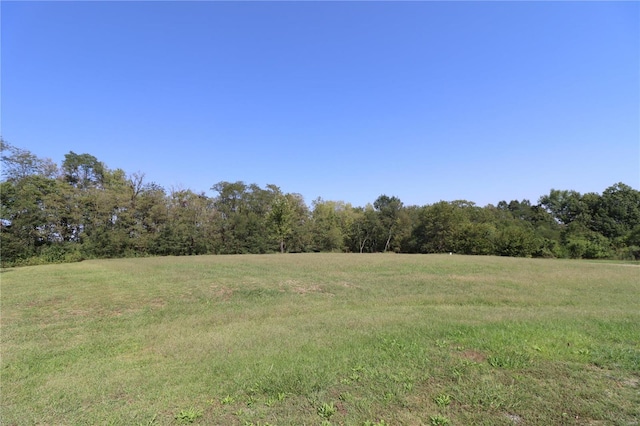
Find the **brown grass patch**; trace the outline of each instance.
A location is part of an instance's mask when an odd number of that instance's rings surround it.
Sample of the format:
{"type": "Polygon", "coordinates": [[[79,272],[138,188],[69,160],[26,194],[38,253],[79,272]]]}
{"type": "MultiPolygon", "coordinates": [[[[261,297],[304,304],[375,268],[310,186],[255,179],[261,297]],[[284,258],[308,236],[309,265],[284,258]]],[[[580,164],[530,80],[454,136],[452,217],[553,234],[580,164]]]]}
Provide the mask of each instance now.
{"type": "Polygon", "coordinates": [[[306,284],[296,280],[286,280],[279,285],[282,292],[288,290],[301,295],[312,293],[320,293],[327,294],[333,296],[333,294],[325,291],[321,285],[315,284],[306,284]]]}
{"type": "Polygon", "coordinates": [[[307,285],[305,286],[296,286],[292,288],[293,291],[298,294],[317,293],[324,293],[323,289],[318,285],[307,285]]]}
{"type": "Polygon", "coordinates": [[[463,358],[478,363],[483,363],[487,360],[487,356],[484,354],[478,351],[472,350],[466,350],[462,352],[461,351],[460,356],[463,358]]]}
{"type": "Polygon", "coordinates": [[[213,290],[213,294],[215,298],[220,299],[218,300],[226,301],[230,300],[233,294],[233,289],[226,287],[219,287],[215,285],[212,285],[211,288],[213,290]]]}

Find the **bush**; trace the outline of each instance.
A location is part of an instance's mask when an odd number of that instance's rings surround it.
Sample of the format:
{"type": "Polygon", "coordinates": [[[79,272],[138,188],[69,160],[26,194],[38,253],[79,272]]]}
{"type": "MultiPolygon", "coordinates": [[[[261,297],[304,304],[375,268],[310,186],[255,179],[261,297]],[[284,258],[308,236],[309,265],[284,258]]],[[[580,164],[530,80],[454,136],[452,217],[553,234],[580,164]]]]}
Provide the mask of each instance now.
{"type": "Polygon", "coordinates": [[[589,259],[602,259],[612,257],[612,252],[610,240],[600,234],[594,233],[589,233],[587,234],[568,238],[567,247],[569,257],[576,259],[584,258],[589,259]]]}
{"type": "Polygon", "coordinates": [[[620,260],[625,260],[640,261],[640,246],[630,246],[628,247],[624,247],[617,250],[616,254],[616,258],[620,260]]]}

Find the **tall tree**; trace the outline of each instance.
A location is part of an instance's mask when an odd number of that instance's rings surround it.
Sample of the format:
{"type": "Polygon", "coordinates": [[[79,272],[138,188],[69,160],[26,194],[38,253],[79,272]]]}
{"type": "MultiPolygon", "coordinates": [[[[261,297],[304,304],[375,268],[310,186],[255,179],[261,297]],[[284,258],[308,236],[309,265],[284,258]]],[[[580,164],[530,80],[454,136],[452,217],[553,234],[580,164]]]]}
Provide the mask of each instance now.
{"type": "Polygon", "coordinates": [[[611,239],[622,238],[628,235],[636,226],[640,225],[640,192],[623,183],[618,183],[609,187],[605,190],[600,198],[591,203],[592,207],[592,229],[611,239]]]}
{"type": "Polygon", "coordinates": [[[400,216],[403,206],[402,202],[396,196],[390,197],[385,195],[381,195],[375,200],[373,205],[379,216],[381,225],[385,230],[386,237],[382,251],[385,252],[389,250],[392,239],[400,226],[400,216]]]}
{"type": "Polygon", "coordinates": [[[272,201],[271,208],[267,215],[267,222],[277,241],[278,241],[280,252],[284,254],[287,240],[293,232],[293,222],[294,212],[287,198],[283,195],[279,195],[272,201]]]}
{"type": "Polygon", "coordinates": [[[589,211],[588,207],[583,201],[580,193],[572,190],[560,190],[552,189],[548,195],[543,196],[539,199],[539,203],[549,211],[553,216],[557,220],[562,224],[566,225],[576,220],[579,220],[584,223],[589,222],[589,211]]]}
{"type": "Polygon", "coordinates": [[[36,175],[29,175],[15,182],[2,182],[0,189],[0,208],[1,214],[0,221],[1,225],[0,242],[2,246],[2,262],[24,259],[37,255],[39,248],[52,241],[51,229],[46,212],[47,205],[46,198],[56,190],[55,180],[36,175]]]}
{"type": "Polygon", "coordinates": [[[65,157],[62,167],[66,181],[73,186],[84,189],[91,187],[101,187],[103,183],[106,167],[95,156],[88,154],[76,154],[71,150],[65,157]]]}
{"type": "Polygon", "coordinates": [[[441,201],[437,203],[423,208],[419,217],[419,221],[413,233],[417,233],[416,240],[420,242],[419,248],[420,252],[431,253],[456,252],[459,239],[459,234],[463,224],[468,222],[459,202],[449,202],[441,201]]]}
{"type": "Polygon", "coordinates": [[[381,250],[381,244],[383,248],[386,240],[386,229],[382,226],[379,215],[372,205],[368,204],[364,208],[360,207],[351,209],[347,241],[349,242],[348,249],[353,252],[363,253],[368,252],[375,252],[381,250]]]}
{"type": "Polygon", "coordinates": [[[350,207],[345,203],[341,201],[335,201],[325,200],[318,198],[312,202],[312,223],[313,243],[315,251],[343,251],[345,247],[345,234],[346,230],[342,227],[343,212],[350,207]]]}
{"type": "Polygon", "coordinates": [[[58,173],[57,166],[49,158],[43,159],[38,157],[34,154],[27,150],[13,146],[7,142],[0,138],[0,148],[2,167],[2,175],[7,181],[16,182],[29,176],[36,175],[51,179],[57,177],[58,173]]]}
{"type": "Polygon", "coordinates": [[[301,195],[296,193],[285,193],[288,205],[291,210],[291,232],[288,238],[287,249],[291,252],[303,252],[311,250],[312,241],[310,213],[309,209],[301,195]]]}
{"type": "Polygon", "coordinates": [[[152,182],[143,185],[135,198],[135,204],[134,215],[136,226],[137,237],[135,241],[137,249],[140,253],[158,253],[162,251],[157,245],[157,241],[162,231],[167,225],[169,218],[168,202],[165,189],[152,182]]]}

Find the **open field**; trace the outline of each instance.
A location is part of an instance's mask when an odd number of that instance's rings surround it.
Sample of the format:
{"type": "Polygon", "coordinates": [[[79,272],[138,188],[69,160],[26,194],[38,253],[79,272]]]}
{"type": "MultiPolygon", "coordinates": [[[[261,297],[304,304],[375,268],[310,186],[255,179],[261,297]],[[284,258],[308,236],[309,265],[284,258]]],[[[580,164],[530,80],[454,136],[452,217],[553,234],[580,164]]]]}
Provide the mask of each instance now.
{"type": "Polygon", "coordinates": [[[1,278],[1,425],[159,424],[282,425],[439,425],[574,425],[640,425],[640,266],[577,261],[431,255],[290,254],[286,255],[216,256],[107,260],[2,270],[1,278]]]}

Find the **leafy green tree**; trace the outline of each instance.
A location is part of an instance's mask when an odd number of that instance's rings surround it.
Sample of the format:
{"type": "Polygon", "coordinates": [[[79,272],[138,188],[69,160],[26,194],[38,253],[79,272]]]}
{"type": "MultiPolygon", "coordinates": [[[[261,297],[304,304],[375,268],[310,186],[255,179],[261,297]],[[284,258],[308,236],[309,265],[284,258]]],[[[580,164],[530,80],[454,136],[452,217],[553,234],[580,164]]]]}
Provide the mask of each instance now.
{"type": "Polygon", "coordinates": [[[604,190],[602,196],[592,202],[592,215],[591,230],[598,232],[610,239],[623,238],[629,234],[636,226],[640,225],[640,191],[634,189],[629,186],[622,183],[618,183],[604,190]]]}
{"type": "Polygon", "coordinates": [[[601,234],[590,229],[587,225],[578,222],[574,222],[565,227],[562,232],[562,244],[567,256],[571,258],[587,258],[591,259],[606,258],[612,256],[612,241],[601,234]]]}
{"type": "Polygon", "coordinates": [[[3,263],[8,263],[29,258],[38,254],[40,247],[52,242],[51,228],[47,220],[46,207],[46,199],[55,189],[55,181],[38,175],[28,175],[14,182],[3,181],[0,188],[1,224],[0,243],[2,247],[2,257],[3,263]]]}
{"type": "Polygon", "coordinates": [[[385,235],[386,237],[382,251],[385,252],[389,250],[391,245],[392,240],[400,228],[401,222],[401,213],[404,206],[398,197],[389,197],[385,195],[381,195],[375,200],[373,205],[375,210],[378,212],[380,225],[385,229],[385,235]]]}
{"type": "Polygon", "coordinates": [[[83,244],[83,252],[92,257],[122,257],[131,250],[134,245],[132,239],[134,235],[133,229],[134,223],[131,188],[124,172],[118,169],[112,171],[104,167],[101,173],[101,187],[95,187],[84,185],[79,187],[83,208],[83,217],[81,237],[83,244]]]}
{"type": "Polygon", "coordinates": [[[312,245],[311,222],[311,214],[301,195],[294,193],[287,193],[285,196],[289,207],[291,211],[291,232],[287,240],[287,245],[288,251],[301,252],[310,251],[312,245]]]}
{"type": "Polygon", "coordinates": [[[264,189],[255,184],[247,185],[242,181],[232,183],[223,181],[216,184],[211,188],[219,194],[214,200],[214,207],[217,213],[216,223],[217,227],[217,234],[221,242],[220,252],[227,253],[264,253],[274,250],[268,224],[268,215],[274,200],[283,194],[276,185],[269,185],[264,189]]]}
{"type": "Polygon", "coordinates": [[[0,138],[0,147],[2,166],[2,175],[7,181],[16,182],[29,176],[37,175],[51,179],[57,177],[58,173],[57,166],[49,159],[42,159],[27,150],[12,146],[7,142],[0,138]]]}
{"type": "Polygon", "coordinates": [[[459,253],[473,255],[491,255],[496,253],[496,243],[498,232],[494,224],[485,222],[480,223],[469,222],[462,225],[458,237],[457,249],[459,253]]]}
{"type": "Polygon", "coordinates": [[[637,225],[628,233],[625,239],[625,245],[623,248],[619,249],[622,253],[621,257],[624,259],[640,260],[640,225],[637,225]]]}
{"type": "Polygon", "coordinates": [[[424,253],[433,253],[456,252],[458,248],[459,235],[463,225],[469,221],[463,209],[467,202],[448,202],[442,201],[437,203],[423,208],[420,213],[417,226],[414,229],[414,233],[419,245],[418,250],[424,253]]]}
{"type": "Polygon", "coordinates": [[[267,221],[274,236],[278,242],[281,254],[285,252],[286,242],[293,232],[293,226],[294,212],[288,200],[283,194],[275,198],[271,204],[271,208],[267,215],[267,221]]]}
{"type": "Polygon", "coordinates": [[[362,208],[355,209],[356,215],[351,225],[350,239],[352,242],[352,250],[360,253],[377,251],[380,245],[381,237],[384,238],[385,230],[380,222],[380,218],[378,214],[370,204],[362,208]]]}
{"type": "Polygon", "coordinates": [[[230,182],[222,181],[212,186],[212,190],[216,191],[218,195],[214,200],[214,207],[217,214],[217,234],[220,240],[220,245],[219,250],[223,253],[244,253],[242,238],[246,237],[246,218],[241,215],[244,213],[245,207],[247,186],[244,182],[240,181],[232,183],[230,182]]]}
{"type": "MultiPolygon", "coordinates": [[[[170,255],[196,255],[209,253],[213,251],[214,232],[213,225],[213,217],[214,213],[212,200],[202,193],[198,194],[190,190],[174,189],[169,195],[167,202],[167,220],[159,225],[159,230],[154,238],[151,248],[153,254],[170,255]]],[[[153,212],[161,217],[165,214],[160,211],[153,212]]]]}
{"type": "Polygon", "coordinates": [[[79,243],[81,234],[84,227],[83,216],[84,205],[83,200],[84,194],[79,190],[58,179],[55,182],[55,190],[48,194],[46,201],[47,205],[46,212],[48,216],[48,221],[53,229],[52,233],[56,235],[62,242],[69,243],[79,243]]]}
{"type": "Polygon", "coordinates": [[[65,157],[62,167],[66,181],[73,186],[84,189],[92,187],[101,187],[103,183],[106,168],[95,156],[88,154],[76,154],[71,150],[65,157]]]}
{"type": "Polygon", "coordinates": [[[312,229],[313,247],[314,251],[343,251],[346,249],[345,240],[348,234],[347,225],[349,218],[348,212],[352,207],[342,201],[330,201],[319,198],[312,202],[312,229]]]}
{"type": "Polygon", "coordinates": [[[583,201],[580,193],[572,190],[560,190],[552,189],[548,195],[543,196],[539,199],[539,203],[549,211],[557,221],[565,225],[577,220],[585,223],[589,223],[589,208],[583,201]]]}
{"type": "Polygon", "coordinates": [[[496,254],[503,256],[520,257],[530,257],[538,250],[541,243],[531,228],[521,225],[513,224],[501,230],[498,234],[496,240],[496,254]]]}
{"type": "Polygon", "coordinates": [[[141,253],[162,253],[167,251],[167,248],[160,248],[158,244],[158,240],[162,232],[167,226],[169,219],[169,210],[167,196],[164,188],[154,183],[149,183],[141,186],[135,197],[134,210],[134,215],[136,234],[135,243],[137,251],[141,253]]]}

